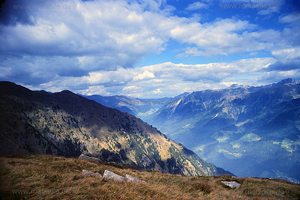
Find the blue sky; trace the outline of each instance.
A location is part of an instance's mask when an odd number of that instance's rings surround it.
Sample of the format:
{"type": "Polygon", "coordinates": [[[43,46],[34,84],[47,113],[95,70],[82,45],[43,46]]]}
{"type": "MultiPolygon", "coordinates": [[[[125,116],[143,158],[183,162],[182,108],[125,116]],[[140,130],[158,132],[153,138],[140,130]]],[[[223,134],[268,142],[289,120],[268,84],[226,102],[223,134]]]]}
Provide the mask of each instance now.
{"type": "Polygon", "coordinates": [[[178,95],[182,93],[208,89],[220,89],[235,84],[259,85],[274,83],[286,78],[300,79],[300,1],[294,0],[208,0],[194,1],[172,0],[97,0],[90,1],[72,0],[11,0],[2,4],[0,15],[0,81],[11,81],[34,90],[44,90],[52,92],[67,90],[86,95],[96,94],[103,95],[125,95],[142,98],[157,98],[178,95]]]}

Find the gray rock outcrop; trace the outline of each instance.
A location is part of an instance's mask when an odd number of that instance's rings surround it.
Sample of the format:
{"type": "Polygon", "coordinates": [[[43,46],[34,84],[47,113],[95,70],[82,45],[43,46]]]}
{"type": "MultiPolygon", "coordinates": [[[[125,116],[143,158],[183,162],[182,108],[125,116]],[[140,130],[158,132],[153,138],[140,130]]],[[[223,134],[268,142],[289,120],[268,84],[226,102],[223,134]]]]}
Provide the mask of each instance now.
{"type": "Polygon", "coordinates": [[[136,182],[147,183],[144,181],[142,181],[127,174],[125,176],[125,180],[128,182],[136,182]]]}
{"type": "Polygon", "coordinates": [[[125,181],[125,178],[121,176],[107,170],[105,170],[103,176],[103,178],[110,179],[112,179],[116,181],[125,181]]]}
{"type": "MultiPolygon", "coordinates": [[[[142,181],[127,174],[123,177],[110,171],[106,170],[104,172],[103,177],[102,175],[98,173],[94,173],[86,170],[82,170],[82,174],[85,176],[95,176],[100,178],[111,179],[117,181],[137,182],[145,183],[147,182],[143,181],[142,181]]],[[[81,154],[78,159],[90,161],[100,161],[100,159],[93,157],[88,156],[83,154],[81,154]]]]}
{"type": "Polygon", "coordinates": [[[103,177],[102,175],[98,173],[94,173],[86,170],[82,170],[82,174],[85,176],[94,176],[100,178],[111,179],[117,181],[122,181],[133,182],[148,183],[144,181],[142,181],[127,174],[123,177],[110,171],[106,170],[104,172],[103,177]]]}
{"type": "Polygon", "coordinates": [[[220,182],[227,186],[233,189],[235,188],[239,188],[241,184],[236,182],[237,181],[222,181],[220,182]]]}

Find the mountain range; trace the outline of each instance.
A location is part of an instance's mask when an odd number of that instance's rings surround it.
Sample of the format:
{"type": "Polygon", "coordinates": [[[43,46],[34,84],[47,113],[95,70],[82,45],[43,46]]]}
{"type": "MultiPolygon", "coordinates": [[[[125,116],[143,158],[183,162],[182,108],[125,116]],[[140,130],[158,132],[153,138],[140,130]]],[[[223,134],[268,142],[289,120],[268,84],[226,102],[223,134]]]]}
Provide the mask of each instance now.
{"type": "Polygon", "coordinates": [[[256,87],[244,85],[233,85],[227,89],[198,91],[182,96],[179,100],[165,105],[145,119],[148,123],[156,127],[162,132],[175,141],[183,144],[188,148],[192,149],[197,155],[209,162],[228,170],[241,177],[268,177],[285,179],[300,184],[300,178],[300,80],[287,79],[275,84],[256,87]]]}
{"type": "Polygon", "coordinates": [[[268,177],[285,179],[300,184],[299,165],[300,126],[299,113],[299,99],[300,95],[299,88],[300,80],[286,79],[276,83],[257,87],[235,84],[225,89],[197,91],[190,93],[185,93],[173,98],[155,99],[140,99],[123,96],[118,96],[104,97],[97,95],[86,97],[109,106],[128,112],[142,119],[146,122],[156,127],[170,138],[175,141],[183,144],[194,151],[200,157],[216,165],[228,170],[241,177],[268,177]]]}
{"type": "Polygon", "coordinates": [[[231,174],[231,173],[201,159],[193,152],[182,145],[172,141],[155,128],[132,115],[115,109],[104,106],[94,101],[75,94],[69,91],[64,91],[56,93],[51,93],[43,91],[32,91],[19,85],[9,82],[0,82],[0,155],[25,154],[48,154],[69,157],[76,157],[83,153],[92,156],[96,157],[106,162],[113,162],[118,164],[134,166],[139,169],[150,170],[154,170],[166,173],[178,174],[190,176],[226,174],[231,174]]]}
{"type": "Polygon", "coordinates": [[[142,99],[124,96],[120,95],[112,96],[90,95],[88,95],[82,96],[88,99],[93,100],[103,105],[108,107],[115,108],[123,112],[126,112],[135,116],[143,120],[148,118],[147,117],[155,112],[165,105],[169,103],[178,101],[180,98],[189,93],[183,93],[183,94],[173,97],[168,97],[157,99],[142,99]]]}
{"type": "Polygon", "coordinates": [[[53,94],[42,91],[32,91],[8,82],[1,82],[1,110],[9,101],[11,109],[5,114],[1,111],[1,127],[7,127],[1,132],[2,142],[1,147],[6,145],[16,147],[15,149],[5,147],[1,149],[1,154],[15,153],[19,149],[26,152],[36,152],[36,151],[23,150],[32,146],[23,141],[32,141],[16,135],[20,143],[7,142],[14,140],[6,136],[8,126],[16,133],[15,126],[21,131],[25,126],[26,132],[46,133],[50,131],[45,138],[49,145],[42,153],[70,156],[76,156],[83,152],[96,156],[105,161],[112,161],[123,164],[133,164],[142,169],[154,169],[159,171],[192,175],[199,174],[227,173],[231,172],[239,177],[267,177],[284,179],[300,184],[300,153],[299,149],[300,141],[300,80],[286,79],[278,83],[256,87],[245,85],[233,85],[225,89],[197,91],[183,94],[173,98],[153,99],[140,99],[123,96],[114,96],[106,97],[98,95],[88,96],[76,95],[68,91],[53,94]],[[152,144],[156,137],[152,137],[153,133],[159,136],[159,141],[167,141],[169,147],[173,145],[178,149],[185,159],[205,161],[226,169],[226,172],[214,166],[214,170],[198,173],[182,172],[184,161],[179,170],[170,170],[170,164],[171,160],[181,159],[172,154],[170,148],[166,157],[160,142],[154,142],[155,146],[159,153],[150,152],[148,141],[134,127],[141,123],[148,128],[137,128],[149,133],[152,144]],[[131,152],[141,152],[145,154],[153,164],[147,166],[145,157],[135,158],[131,152]],[[44,122],[59,115],[51,116],[44,118],[52,112],[58,112],[61,116],[48,124],[44,122]],[[30,109],[23,107],[21,110],[28,110],[21,112],[19,107],[20,102],[28,102],[30,109]],[[116,113],[105,122],[105,116],[98,113],[116,113]],[[125,115],[135,122],[129,122],[124,126],[125,115]],[[21,119],[23,127],[19,128],[20,121],[15,120],[17,115],[21,119]],[[119,142],[125,136],[130,144],[119,142]],[[143,122],[131,115],[137,116],[148,123],[143,122]],[[72,119],[67,121],[67,127],[65,115],[72,119]],[[33,115],[33,110],[41,115],[33,115]],[[7,93],[17,90],[13,95],[7,93]],[[24,115],[28,118],[24,124],[24,115]],[[22,96],[20,91],[27,91],[22,96]],[[132,137],[132,132],[139,136],[132,137]],[[19,143],[23,144],[22,148],[18,147],[19,143]],[[187,156],[189,151],[193,158],[187,156]],[[160,160],[166,164],[159,165],[160,160]],[[85,139],[84,134],[91,137],[85,139]],[[125,126],[132,127],[125,130],[125,126]],[[2,89],[6,87],[14,89],[2,89]],[[94,105],[98,105],[96,111],[94,105]],[[134,145],[136,143],[144,146],[134,145]],[[198,154],[197,159],[194,153],[198,154]],[[77,125],[79,129],[74,129],[77,125]],[[119,139],[114,139],[115,135],[119,139]],[[170,141],[167,137],[175,141],[170,141]],[[10,152],[5,151],[9,148],[10,152]],[[112,123],[117,120],[116,124],[112,123]]]}

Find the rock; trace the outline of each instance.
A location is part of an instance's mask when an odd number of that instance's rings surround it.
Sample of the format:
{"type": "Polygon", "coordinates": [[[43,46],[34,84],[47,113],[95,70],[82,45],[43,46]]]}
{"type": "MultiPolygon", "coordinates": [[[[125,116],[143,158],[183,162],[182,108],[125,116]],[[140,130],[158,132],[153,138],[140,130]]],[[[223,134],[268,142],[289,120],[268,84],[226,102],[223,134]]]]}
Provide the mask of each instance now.
{"type": "Polygon", "coordinates": [[[98,173],[95,173],[84,170],[82,170],[82,174],[85,176],[95,176],[99,178],[102,178],[102,175],[98,173]]]}
{"type": "Polygon", "coordinates": [[[104,173],[102,177],[102,175],[98,173],[94,173],[86,170],[82,170],[82,174],[85,176],[95,176],[101,178],[111,179],[117,181],[122,181],[133,182],[148,183],[144,181],[142,181],[127,174],[123,177],[107,170],[106,169],[104,173]]]}
{"type": "Polygon", "coordinates": [[[112,179],[116,181],[124,181],[125,179],[125,178],[114,173],[107,170],[106,169],[103,175],[103,178],[110,179],[112,179]]]}
{"type": "Polygon", "coordinates": [[[233,189],[235,188],[239,188],[241,184],[240,184],[235,181],[222,181],[220,182],[227,186],[233,189]]]}
{"type": "Polygon", "coordinates": [[[87,170],[82,170],[82,174],[85,176],[89,176],[93,174],[93,172],[85,171],[87,170]]]}
{"type": "Polygon", "coordinates": [[[142,181],[138,179],[126,174],[125,176],[125,180],[128,182],[136,182],[147,183],[144,181],[142,181]]]}
{"type": "Polygon", "coordinates": [[[97,177],[102,178],[102,175],[98,173],[94,173],[93,175],[97,177]]]}
{"type": "Polygon", "coordinates": [[[81,154],[78,159],[84,160],[93,161],[99,162],[101,160],[95,157],[92,157],[82,154],[81,154]]]}

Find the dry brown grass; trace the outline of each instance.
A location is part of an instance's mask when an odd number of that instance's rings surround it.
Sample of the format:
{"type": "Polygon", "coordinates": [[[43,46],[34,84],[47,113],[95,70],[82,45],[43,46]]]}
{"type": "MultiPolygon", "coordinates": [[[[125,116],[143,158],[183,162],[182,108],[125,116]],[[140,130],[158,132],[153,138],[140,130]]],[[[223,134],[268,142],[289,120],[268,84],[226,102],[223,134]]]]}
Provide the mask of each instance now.
{"type": "Polygon", "coordinates": [[[8,156],[0,158],[0,162],[1,186],[0,190],[2,199],[105,199],[109,200],[114,199],[173,199],[243,199],[300,199],[300,185],[296,185],[282,180],[274,180],[251,178],[239,178],[226,175],[222,176],[210,176],[184,177],[177,175],[163,174],[151,171],[142,171],[104,164],[95,163],[76,159],[77,158],[67,158],[45,155],[21,155],[17,156],[8,156]],[[147,184],[137,183],[119,182],[92,177],[86,177],[81,174],[82,169],[95,172],[103,173],[105,169],[112,171],[123,176],[127,174],[147,182],[147,184]],[[223,180],[234,180],[242,184],[240,188],[236,189],[230,189],[219,182],[223,180]]]}

